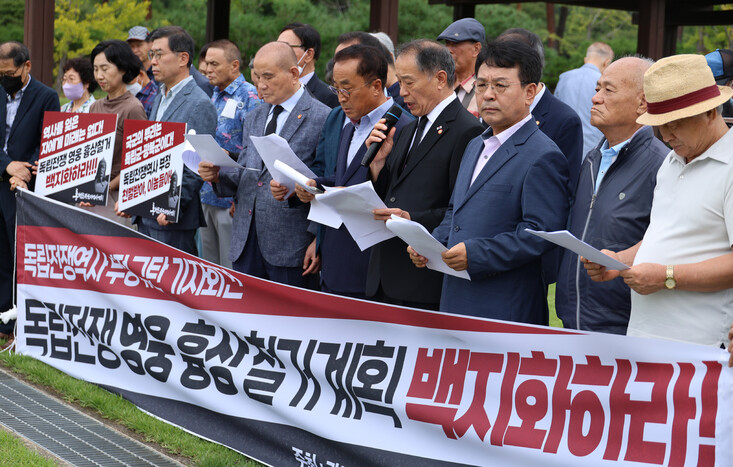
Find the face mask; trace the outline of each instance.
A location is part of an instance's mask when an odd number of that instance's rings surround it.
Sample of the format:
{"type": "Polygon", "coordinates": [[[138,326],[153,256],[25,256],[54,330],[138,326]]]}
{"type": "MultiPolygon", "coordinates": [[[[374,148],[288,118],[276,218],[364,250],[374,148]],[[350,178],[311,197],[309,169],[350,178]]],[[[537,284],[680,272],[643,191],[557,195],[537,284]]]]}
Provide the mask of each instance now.
{"type": "Polygon", "coordinates": [[[6,76],[2,76],[0,79],[0,85],[4,88],[8,95],[13,95],[22,89],[23,84],[22,80],[22,76],[14,76],[10,77],[6,76]]]}
{"type": "Polygon", "coordinates": [[[142,88],[142,87],[139,83],[135,82],[134,83],[125,85],[127,89],[134,97],[142,88]]]}
{"type": "Polygon", "coordinates": [[[305,53],[297,63],[297,67],[299,72],[299,76],[302,75],[304,68],[303,66],[300,66],[301,61],[302,61],[305,56],[305,53]]]}
{"type": "Polygon", "coordinates": [[[62,86],[65,97],[71,101],[74,101],[82,97],[84,93],[84,88],[83,83],[79,83],[75,84],[65,84],[62,86]]]}

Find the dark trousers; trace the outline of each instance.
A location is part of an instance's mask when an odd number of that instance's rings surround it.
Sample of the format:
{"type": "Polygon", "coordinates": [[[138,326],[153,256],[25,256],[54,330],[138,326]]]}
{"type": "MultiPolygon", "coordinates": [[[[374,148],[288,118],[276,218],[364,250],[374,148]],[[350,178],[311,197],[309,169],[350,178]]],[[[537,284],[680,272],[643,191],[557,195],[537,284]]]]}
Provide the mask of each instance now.
{"type": "Polygon", "coordinates": [[[430,303],[409,301],[392,298],[386,295],[380,284],[380,285],[375,295],[369,298],[369,299],[383,303],[400,306],[427,310],[438,311],[440,303],[430,303]]]}
{"type": "Polygon", "coordinates": [[[232,268],[236,271],[264,279],[297,287],[318,290],[318,274],[302,275],[303,271],[302,267],[290,267],[276,266],[269,263],[264,259],[260,249],[257,236],[254,216],[253,216],[246,242],[243,250],[241,254],[232,264],[232,268]]]}

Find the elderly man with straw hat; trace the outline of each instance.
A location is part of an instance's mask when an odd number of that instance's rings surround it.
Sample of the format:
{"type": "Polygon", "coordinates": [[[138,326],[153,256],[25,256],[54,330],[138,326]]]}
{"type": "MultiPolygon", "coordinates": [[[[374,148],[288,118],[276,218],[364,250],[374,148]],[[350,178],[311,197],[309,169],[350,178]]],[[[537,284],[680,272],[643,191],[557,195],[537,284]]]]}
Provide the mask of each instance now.
{"type": "Polygon", "coordinates": [[[638,118],[638,123],[657,127],[662,137],[672,148],[659,169],[648,228],[641,242],[620,252],[603,251],[631,267],[623,271],[611,270],[583,260],[590,277],[598,281],[610,280],[620,275],[633,291],[631,314],[627,335],[661,338],[718,346],[729,343],[728,327],[733,320],[733,169],[733,135],[728,129],[721,115],[721,105],[733,96],[733,89],[717,86],[714,77],[703,56],[693,55],[679,55],[662,59],[648,69],[644,76],[644,91],[647,101],[647,111],[638,118]]]}

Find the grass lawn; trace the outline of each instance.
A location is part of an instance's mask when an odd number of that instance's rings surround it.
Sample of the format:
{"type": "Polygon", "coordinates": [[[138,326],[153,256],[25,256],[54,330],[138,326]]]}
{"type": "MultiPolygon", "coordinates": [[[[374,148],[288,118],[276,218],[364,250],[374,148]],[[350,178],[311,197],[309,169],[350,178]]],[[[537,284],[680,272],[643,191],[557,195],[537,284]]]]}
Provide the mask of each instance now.
{"type": "MultiPolygon", "coordinates": [[[[47,388],[67,402],[94,411],[103,418],[135,432],[145,441],[157,444],[186,464],[204,466],[259,466],[260,464],[225,447],[206,441],[141,412],[131,403],[118,396],[87,382],[78,380],[35,359],[5,352],[0,354],[0,361],[3,366],[31,382],[47,388]]],[[[3,459],[13,459],[13,465],[36,466],[47,466],[56,464],[34,452],[8,432],[0,430],[0,467],[8,464],[3,464],[3,459]]],[[[548,301],[550,308],[550,325],[554,327],[564,327],[555,312],[555,286],[553,283],[548,290],[548,301]]]]}

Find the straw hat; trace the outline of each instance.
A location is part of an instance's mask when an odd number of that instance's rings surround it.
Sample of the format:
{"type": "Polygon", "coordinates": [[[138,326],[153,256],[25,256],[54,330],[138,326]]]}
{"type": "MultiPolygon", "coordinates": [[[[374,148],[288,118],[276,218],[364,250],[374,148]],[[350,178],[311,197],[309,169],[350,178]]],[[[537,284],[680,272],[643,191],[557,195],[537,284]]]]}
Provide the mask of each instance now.
{"type": "Polygon", "coordinates": [[[647,112],[638,117],[637,124],[657,126],[676,120],[701,114],[719,106],[733,97],[733,88],[718,86],[704,56],[700,55],[677,55],[660,59],[644,73],[644,91],[647,104],[647,112]]]}

